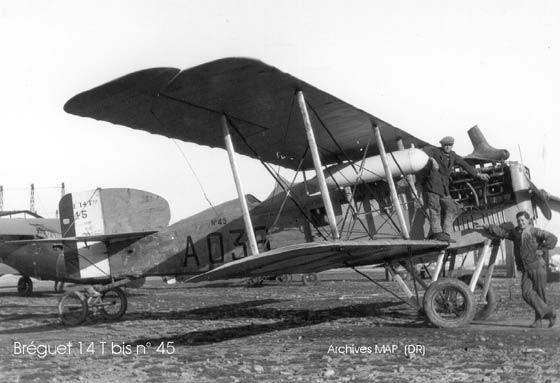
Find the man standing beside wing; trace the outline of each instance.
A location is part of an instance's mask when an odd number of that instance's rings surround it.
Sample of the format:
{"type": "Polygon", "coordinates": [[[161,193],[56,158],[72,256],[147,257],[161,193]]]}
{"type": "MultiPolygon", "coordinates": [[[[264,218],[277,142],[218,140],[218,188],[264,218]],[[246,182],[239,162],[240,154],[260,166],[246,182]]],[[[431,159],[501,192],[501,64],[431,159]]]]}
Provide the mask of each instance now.
{"type": "Polygon", "coordinates": [[[429,212],[432,237],[437,240],[450,242],[454,242],[450,237],[453,222],[456,217],[458,207],[454,200],[450,197],[449,184],[452,171],[455,166],[460,166],[472,176],[487,182],[489,178],[488,174],[479,173],[471,166],[452,150],[454,142],[454,137],[447,136],[440,140],[441,148],[430,146],[422,149],[430,157],[431,167],[424,183],[424,188],[426,200],[429,212]]]}
{"type": "Polygon", "coordinates": [[[542,327],[542,319],[549,319],[549,327],[554,326],[556,319],[556,314],[551,305],[547,304],[545,292],[546,288],[547,275],[543,249],[549,250],[554,248],[557,242],[557,237],[548,231],[536,228],[531,225],[530,215],[524,211],[520,211],[516,216],[518,226],[513,229],[507,229],[503,227],[495,225],[479,225],[493,235],[502,238],[508,239],[512,241],[514,245],[514,253],[516,265],[518,270],[522,271],[522,279],[521,283],[522,297],[535,310],[535,320],[529,327],[538,328],[542,327]]]}

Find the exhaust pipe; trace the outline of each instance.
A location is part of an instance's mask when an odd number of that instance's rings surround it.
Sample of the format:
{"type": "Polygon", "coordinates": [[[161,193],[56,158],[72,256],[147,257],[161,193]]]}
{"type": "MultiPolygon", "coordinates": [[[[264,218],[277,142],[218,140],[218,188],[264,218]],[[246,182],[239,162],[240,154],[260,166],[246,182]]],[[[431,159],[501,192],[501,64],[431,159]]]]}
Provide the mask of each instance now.
{"type": "Polygon", "coordinates": [[[509,158],[510,154],[507,150],[503,149],[497,149],[489,145],[487,141],[479,127],[475,125],[475,126],[468,130],[468,134],[474,149],[472,153],[464,158],[468,160],[472,160],[494,162],[504,161],[509,158]]]}

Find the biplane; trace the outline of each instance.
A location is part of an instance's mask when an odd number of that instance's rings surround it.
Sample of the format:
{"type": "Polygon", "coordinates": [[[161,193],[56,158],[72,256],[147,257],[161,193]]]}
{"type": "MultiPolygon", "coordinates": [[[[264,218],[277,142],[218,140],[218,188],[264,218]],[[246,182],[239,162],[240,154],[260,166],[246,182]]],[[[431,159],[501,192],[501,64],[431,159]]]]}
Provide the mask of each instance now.
{"type": "MultiPolygon", "coordinates": [[[[528,169],[522,164],[508,160],[509,152],[490,147],[477,127],[469,131],[475,150],[466,159],[491,178],[487,183],[477,181],[458,168],[453,174],[451,196],[464,207],[454,223],[453,244],[427,239],[429,227],[421,197],[421,176],[428,159],[422,150],[428,143],[305,82],[260,61],[246,58],[225,58],[188,69],[156,68],[135,72],[74,96],[63,106],[66,112],[206,146],[227,149],[241,212],[247,252],[240,259],[223,257],[232,234],[222,230],[220,213],[215,214],[216,229],[196,243],[185,237],[176,252],[184,254],[185,266],[198,267],[197,275],[187,280],[191,282],[234,278],[317,272],[334,268],[379,265],[385,267],[404,292],[403,300],[422,309],[434,326],[455,327],[468,324],[476,314],[489,315],[495,304],[491,291],[491,279],[499,244],[475,228],[481,223],[503,224],[512,221],[516,211],[525,210],[537,215],[536,205],[550,219],[550,209],[546,195],[531,183],[528,169]],[[282,190],[256,206],[245,194],[235,158],[239,153],[260,161],[282,190]],[[480,255],[473,274],[466,279],[440,278],[441,270],[458,255],[475,251],[480,255]],[[289,227],[301,227],[303,239],[274,245],[274,233],[281,233],[289,227]],[[281,179],[272,164],[303,174],[304,181],[296,184],[281,179]],[[428,283],[419,278],[414,265],[436,261],[436,269],[428,283]],[[413,277],[417,297],[394,269],[401,264],[413,277]],[[268,226],[254,225],[263,211],[274,218],[268,226]],[[259,247],[258,230],[271,245],[271,249],[259,247]],[[416,289],[418,285],[426,290],[421,304],[416,289]],[[482,297],[482,307],[477,307],[474,292],[482,297]],[[488,265],[484,281],[479,277],[487,261],[488,265]]],[[[157,255],[167,252],[165,241],[155,241],[150,249],[157,255]]]]}
{"type": "MultiPolygon", "coordinates": [[[[48,238],[60,237],[60,228],[58,219],[48,218],[44,218],[33,212],[26,210],[0,211],[0,217],[7,217],[0,219],[0,241],[21,240],[25,239],[48,238]],[[24,214],[25,218],[12,216],[24,214]]],[[[17,271],[21,276],[18,281],[17,286],[18,294],[22,296],[30,296],[33,290],[33,283],[30,277],[45,279],[50,279],[42,277],[51,276],[50,273],[43,274],[44,269],[38,267],[39,253],[33,252],[22,254],[10,251],[5,251],[0,243],[0,262],[4,263],[17,271]]],[[[60,292],[63,288],[63,284],[59,283],[56,278],[50,278],[55,281],[54,290],[60,292]]]]}

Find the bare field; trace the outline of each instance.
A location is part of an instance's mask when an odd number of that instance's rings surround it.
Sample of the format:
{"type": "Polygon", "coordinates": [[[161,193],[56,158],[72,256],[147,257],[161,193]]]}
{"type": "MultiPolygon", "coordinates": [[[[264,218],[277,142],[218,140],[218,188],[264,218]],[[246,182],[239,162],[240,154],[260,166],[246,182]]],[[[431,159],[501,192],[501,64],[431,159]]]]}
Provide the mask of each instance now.
{"type": "MultiPolygon", "coordinates": [[[[146,381],[173,382],[249,382],[304,381],[449,382],[453,381],[476,382],[560,382],[560,323],[551,329],[530,329],[526,327],[533,319],[531,310],[521,299],[519,281],[495,278],[493,285],[499,297],[498,309],[490,319],[461,329],[438,329],[431,326],[411,308],[351,271],[321,273],[321,284],[305,287],[299,280],[283,286],[272,281],[259,288],[249,288],[241,281],[211,285],[164,285],[160,279],[150,279],[142,289],[128,290],[128,311],[119,322],[105,322],[96,316],[78,328],[60,325],[56,306],[60,295],[52,292],[52,282],[38,282],[33,297],[19,298],[13,288],[0,288],[0,382],[146,381]]],[[[548,285],[549,300],[560,309],[560,283],[548,285]]],[[[387,287],[396,289],[392,282],[382,282],[387,287]]],[[[372,273],[380,282],[383,274],[372,273]]]]}

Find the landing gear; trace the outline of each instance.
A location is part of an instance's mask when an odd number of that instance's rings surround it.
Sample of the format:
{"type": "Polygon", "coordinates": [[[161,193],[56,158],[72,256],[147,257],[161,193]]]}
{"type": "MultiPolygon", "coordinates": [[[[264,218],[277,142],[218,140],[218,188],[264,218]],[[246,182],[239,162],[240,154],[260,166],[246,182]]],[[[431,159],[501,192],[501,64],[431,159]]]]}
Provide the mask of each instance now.
{"type": "Polygon", "coordinates": [[[18,294],[21,296],[29,296],[32,294],[33,288],[33,283],[30,278],[26,276],[22,276],[18,281],[17,288],[18,294]]]}
{"type": "Polygon", "coordinates": [[[62,297],[59,303],[59,313],[64,324],[73,326],[78,325],[85,321],[89,313],[93,318],[99,312],[106,320],[118,320],[123,316],[127,308],[127,299],[122,289],[118,287],[114,287],[101,294],[93,295],[87,291],[83,292],[73,291],[66,294],[62,297]]]}
{"type": "MultiPolygon", "coordinates": [[[[486,297],[482,297],[482,294],[484,286],[484,280],[478,279],[474,293],[474,298],[476,306],[476,311],[474,319],[479,320],[484,320],[490,317],[491,314],[495,311],[497,304],[497,298],[495,293],[491,286],[489,287],[487,292],[486,297]]],[[[472,275],[465,275],[458,279],[469,285],[472,275]]]]}
{"type": "Polygon", "coordinates": [[[58,293],[60,293],[64,291],[64,282],[55,281],[54,284],[54,291],[58,293]]]}
{"type": "Polygon", "coordinates": [[[424,300],[423,305],[424,311],[431,323],[438,327],[449,328],[461,327],[469,324],[473,319],[476,313],[476,306],[474,296],[467,285],[463,282],[457,279],[449,278],[442,278],[430,284],[424,296],[424,300]]]}
{"type": "Polygon", "coordinates": [[[98,305],[93,307],[99,307],[102,314],[106,319],[111,320],[115,320],[119,319],[123,316],[127,309],[127,299],[122,289],[117,287],[112,289],[105,292],[101,297],[101,301],[98,305]]]}
{"type": "Polygon", "coordinates": [[[75,326],[80,324],[86,319],[87,313],[87,304],[84,295],[76,291],[72,291],[67,293],[60,299],[58,307],[60,316],[63,324],[71,326],[75,326]]]}
{"type": "Polygon", "coordinates": [[[246,282],[248,287],[260,287],[262,286],[264,282],[266,277],[258,276],[256,277],[250,277],[246,282]]]}
{"type": "Polygon", "coordinates": [[[319,279],[317,274],[315,273],[310,273],[308,274],[302,274],[302,281],[304,285],[315,285],[319,283],[319,279]]]}
{"type": "Polygon", "coordinates": [[[275,280],[281,284],[283,285],[287,285],[288,283],[292,281],[292,275],[290,274],[283,274],[276,276],[275,280]]]}

